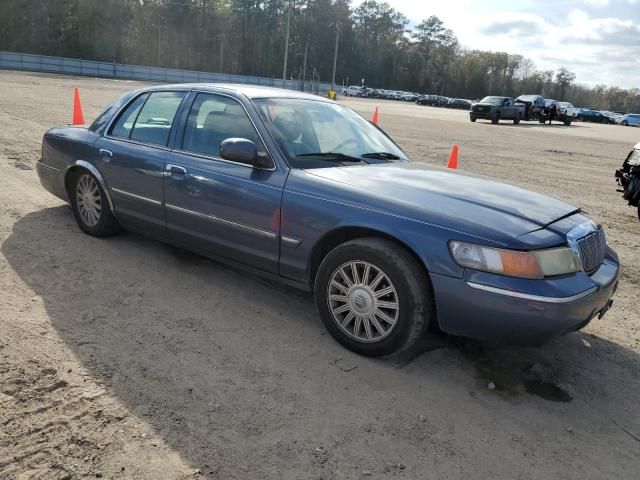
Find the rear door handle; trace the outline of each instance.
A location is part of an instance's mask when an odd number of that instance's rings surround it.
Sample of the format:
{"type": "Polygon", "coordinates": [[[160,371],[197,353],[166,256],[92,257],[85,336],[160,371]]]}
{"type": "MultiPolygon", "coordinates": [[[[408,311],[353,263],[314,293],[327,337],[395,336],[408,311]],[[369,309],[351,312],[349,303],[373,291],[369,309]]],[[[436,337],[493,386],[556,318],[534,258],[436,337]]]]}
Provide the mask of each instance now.
{"type": "Polygon", "coordinates": [[[102,149],[99,149],[99,154],[102,160],[106,162],[109,162],[113,154],[112,153],[110,150],[104,149],[100,148],[102,149]]]}
{"type": "Polygon", "coordinates": [[[168,171],[170,175],[171,176],[177,179],[184,179],[187,173],[187,169],[181,166],[169,164],[167,164],[166,169],[167,173],[168,171]]]}

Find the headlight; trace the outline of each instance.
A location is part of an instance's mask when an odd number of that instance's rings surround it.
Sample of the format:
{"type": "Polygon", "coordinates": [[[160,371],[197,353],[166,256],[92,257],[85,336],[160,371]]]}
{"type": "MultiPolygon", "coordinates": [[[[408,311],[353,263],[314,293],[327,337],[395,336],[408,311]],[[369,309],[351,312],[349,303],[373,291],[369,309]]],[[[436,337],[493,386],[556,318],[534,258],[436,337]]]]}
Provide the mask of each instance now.
{"type": "Polygon", "coordinates": [[[555,248],[529,252],[524,252],[486,247],[463,242],[451,241],[449,245],[451,254],[456,263],[461,266],[515,277],[538,279],[550,276],[572,273],[583,269],[579,258],[571,248],[565,247],[555,248]]]}

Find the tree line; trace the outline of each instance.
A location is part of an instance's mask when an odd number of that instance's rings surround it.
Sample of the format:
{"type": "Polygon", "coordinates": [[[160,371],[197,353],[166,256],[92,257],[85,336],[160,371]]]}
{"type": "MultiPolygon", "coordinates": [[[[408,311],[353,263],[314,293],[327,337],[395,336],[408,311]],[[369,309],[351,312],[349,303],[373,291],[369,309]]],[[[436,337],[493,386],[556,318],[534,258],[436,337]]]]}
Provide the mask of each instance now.
{"type": "Polygon", "coordinates": [[[60,56],[121,63],[282,78],[287,32],[288,36],[286,79],[316,78],[329,83],[332,78],[335,41],[339,34],[339,51],[336,68],[336,84],[360,84],[363,78],[367,86],[474,99],[490,94],[514,96],[525,93],[540,94],[548,98],[571,101],[575,105],[619,111],[640,111],[640,89],[622,89],[602,84],[592,88],[575,83],[575,75],[567,69],[539,70],[531,60],[520,55],[463,48],[452,31],[435,15],[410,28],[408,18],[385,2],[368,0],[355,7],[349,0],[3,0],[0,4],[0,50],[60,56]]]}

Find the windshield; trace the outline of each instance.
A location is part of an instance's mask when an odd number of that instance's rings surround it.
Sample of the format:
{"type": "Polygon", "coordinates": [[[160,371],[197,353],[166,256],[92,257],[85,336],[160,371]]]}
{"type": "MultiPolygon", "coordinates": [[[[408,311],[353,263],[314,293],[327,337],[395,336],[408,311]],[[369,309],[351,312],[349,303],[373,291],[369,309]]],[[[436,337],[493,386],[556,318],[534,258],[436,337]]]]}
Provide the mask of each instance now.
{"type": "Polygon", "coordinates": [[[255,100],[258,110],[284,154],[288,157],[289,165],[294,168],[307,168],[330,167],[340,165],[353,165],[359,163],[383,163],[400,160],[408,160],[403,151],[384,133],[355,112],[338,104],[307,99],[269,98],[255,100]]]}
{"type": "Polygon", "coordinates": [[[485,103],[493,105],[498,105],[498,106],[502,105],[503,101],[506,98],[502,97],[492,96],[487,96],[482,99],[479,103],[485,103]]]}

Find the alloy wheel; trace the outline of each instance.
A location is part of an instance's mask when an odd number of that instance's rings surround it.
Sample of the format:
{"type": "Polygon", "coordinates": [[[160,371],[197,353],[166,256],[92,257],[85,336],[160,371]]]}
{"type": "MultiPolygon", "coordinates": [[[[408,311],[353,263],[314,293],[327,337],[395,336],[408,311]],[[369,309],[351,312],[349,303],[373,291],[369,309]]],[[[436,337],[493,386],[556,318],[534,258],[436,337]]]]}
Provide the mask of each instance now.
{"type": "Polygon", "coordinates": [[[99,187],[94,177],[90,174],[84,173],[79,178],[76,184],[76,200],[78,211],[83,222],[89,227],[93,227],[98,224],[102,211],[102,200],[99,187]]]}
{"type": "Polygon", "coordinates": [[[348,336],[360,342],[370,343],[379,341],[391,334],[398,320],[400,310],[398,294],[395,287],[388,276],[378,267],[371,263],[363,261],[349,261],[336,269],[331,276],[328,284],[327,299],[329,309],[336,325],[348,336]]]}

